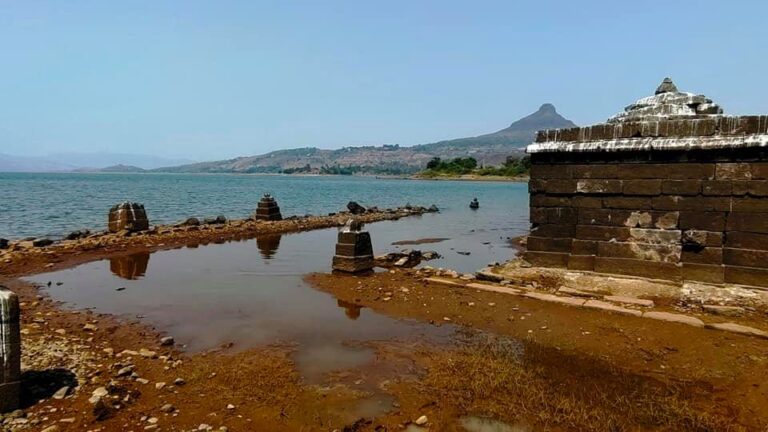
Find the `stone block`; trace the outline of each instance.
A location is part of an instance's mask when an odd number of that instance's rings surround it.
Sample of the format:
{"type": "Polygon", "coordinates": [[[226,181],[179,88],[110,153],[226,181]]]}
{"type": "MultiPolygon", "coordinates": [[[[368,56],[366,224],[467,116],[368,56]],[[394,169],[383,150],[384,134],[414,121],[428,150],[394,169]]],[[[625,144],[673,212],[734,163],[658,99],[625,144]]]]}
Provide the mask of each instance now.
{"type": "Polygon", "coordinates": [[[619,179],[668,179],[677,180],[694,179],[703,180],[715,178],[715,169],[714,164],[696,163],[671,163],[669,164],[627,164],[622,166],[619,172],[619,179]]]}
{"type": "Polygon", "coordinates": [[[699,195],[702,189],[701,180],[662,180],[662,193],[668,195],[693,196],[699,195]]]}
{"type": "Polygon", "coordinates": [[[685,196],[671,196],[665,195],[652,198],[652,208],[656,210],[666,210],[681,211],[685,210],[702,211],[731,211],[731,197],[707,197],[699,196],[695,197],[685,196]]]}
{"type": "Polygon", "coordinates": [[[715,178],[718,180],[751,180],[752,176],[750,163],[716,163],[715,178]]]}
{"type": "Polygon", "coordinates": [[[618,164],[595,165],[572,165],[572,177],[578,179],[614,179],[618,178],[618,164]]]}
{"type": "Polygon", "coordinates": [[[527,242],[527,250],[532,251],[560,252],[569,253],[571,250],[573,238],[557,238],[541,237],[529,236],[527,242]]]}
{"type": "Polygon", "coordinates": [[[665,230],[638,228],[630,228],[628,241],[642,243],[666,245],[680,245],[681,241],[681,230],[665,230]]]}
{"type": "Polygon", "coordinates": [[[622,182],[618,180],[588,179],[577,180],[575,190],[576,192],[582,194],[596,195],[605,194],[620,194],[622,191],[622,182]]]}
{"type": "Polygon", "coordinates": [[[547,208],[541,207],[530,207],[529,214],[530,223],[539,224],[543,224],[547,223],[547,208]]]}
{"type": "Polygon", "coordinates": [[[530,177],[533,179],[567,179],[572,178],[571,167],[568,165],[549,165],[533,163],[530,172],[530,177]]]}
{"type": "Polygon", "coordinates": [[[532,251],[527,251],[524,255],[525,260],[535,266],[547,267],[566,268],[568,263],[569,254],[565,253],[532,251]]]}
{"type": "Polygon", "coordinates": [[[755,213],[765,213],[764,217],[768,218],[768,198],[746,197],[743,198],[739,197],[734,197],[732,200],[732,211],[736,212],[755,213]]]}
{"type": "Polygon", "coordinates": [[[369,255],[373,255],[370,233],[364,231],[360,232],[345,232],[343,231],[338,233],[337,240],[337,245],[348,245],[353,247],[353,255],[349,256],[369,255]]]}
{"type": "Polygon", "coordinates": [[[647,261],[676,263],[680,261],[682,247],[679,245],[670,245],[654,244],[631,242],[598,242],[598,251],[597,256],[601,257],[622,258],[647,261]]]}
{"type": "Polygon", "coordinates": [[[651,312],[645,312],[643,315],[644,318],[654,319],[663,321],[679,323],[685,324],[700,328],[704,327],[704,323],[698,318],[686,315],[666,312],[657,312],[653,311],[651,312]]]}
{"type": "Polygon", "coordinates": [[[374,261],[372,256],[364,257],[355,257],[333,256],[332,265],[333,270],[351,273],[357,273],[372,270],[374,266],[374,261]]]}
{"type": "Polygon", "coordinates": [[[598,242],[593,240],[585,240],[573,239],[571,253],[574,255],[596,255],[598,251],[598,242]]]}
{"type": "MultiPolygon", "coordinates": [[[[609,197],[603,198],[603,207],[608,208],[634,210],[649,210],[653,209],[652,204],[652,198],[644,197],[625,197],[620,196],[616,197],[609,197]]],[[[672,211],[676,209],[668,209],[672,211]]]]}
{"type": "Polygon", "coordinates": [[[642,312],[637,310],[622,307],[606,302],[598,300],[588,300],[584,303],[583,307],[609,312],[625,315],[637,316],[638,317],[642,315],[642,312]]]}
{"type": "Polygon", "coordinates": [[[595,271],[601,273],[618,274],[676,281],[682,281],[681,267],[674,263],[640,260],[634,259],[605,257],[597,256],[595,260],[595,271]]]}
{"type": "Polygon", "coordinates": [[[768,332],[755,328],[734,323],[710,323],[706,324],[706,328],[717,330],[725,331],[742,335],[756,337],[764,339],[768,339],[768,332]]]}
{"type": "Polygon", "coordinates": [[[723,264],[723,249],[719,247],[703,247],[705,248],[688,249],[684,249],[682,253],[681,260],[685,263],[693,263],[702,264],[719,265],[723,264]]]}
{"type": "Polygon", "coordinates": [[[681,240],[684,247],[721,247],[723,244],[723,238],[724,236],[722,232],[718,232],[695,230],[684,230],[682,234],[682,238],[681,240]]]}
{"type": "Polygon", "coordinates": [[[602,198],[593,196],[574,196],[572,199],[572,206],[575,208],[601,208],[603,204],[602,198]]]}
{"type": "Polygon", "coordinates": [[[753,180],[749,181],[732,181],[732,193],[736,196],[741,196],[748,195],[754,197],[768,197],[768,180],[753,180]]]}
{"type": "Polygon", "coordinates": [[[720,232],[724,231],[726,223],[726,212],[708,212],[682,211],[680,214],[679,228],[684,229],[691,229],[707,231],[715,231],[720,232]]]}
{"type": "Polygon", "coordinates": [[[707,283],[720,284],[724,283],[724,266],[722,265],[699,264],[695,263],[683,262],[682,271],[684,281],[685,280],[695,281],[707,283]]]}
{"type": "Polygon", "coordinates": [[[732,181],[726,180],[708,180],[702,182],[702,194],[706,196],[728,196],[732,195],[732,181]]]}
{"type": "Polygon", "coordinates": [[[575,193],[576,189],[577,181],[570,179],[550,179],[545,182],[544,186],[546,194],[563,195],[570,195],[575,193]]]}
{"type": "Polygon", "coordinates": [[[768,251],[768,234],[764,234],[745,232],[734,231],[729,233],[728,231],[725,242],[725,246],[729,248],[761,250],[768,251]]]}
{"type": "Polygon", "coordinates": [[[593,271],[594,269],[595,255],[570,255],[568,261],[567,268],[571,270],[584,271],[593,271]]]}
{"type": "Polygon", "coordinates": [[[593,226],[587,225],[578,225],[576,227],[575,238],[582,240],[592,240],[607,241],[611,240],[624,241],[629,238],[629,228],[621,227],[593,226]]]}
{"type": "Polygon", "coordinates": [[[739,231],[757,233],[768,233],[768,218],[765,214],[757,213],[752,213],[732,212],[727,215],[726,230],[729,231],[739,231]]]}
{"type": "Polygon", "coordinates": [[[531,230],[531,236],[546,237],[560,238],[573,237],[575,234],[576,226],[572,225],[541,224],[535,227],[531,230]]]}
{"type": "Polygon", "coordinates": [[[131,202],[125,202],[114,206],[110,209],[108,217],[108,230],[113,233],[125,230],[130,232],[143,231],[149,229],[149,222],[143,205],[131,202]]]}
{"type": "MultiPolygon", "coordinates": [[[[768,251],[764,250],[741,249],[729,248],[722,248],[722,258],[724,264],[728,265],[745,267],[768,268],[768,251]]],[[[764,285],[768,285],[768,279],[762,284],[764,285]]]]}
{"type": "Polygon", "coordinates": [[[534,207],[571,207],[571,197],[567,196],[555,196],[544,194],[536,193],[538,194],[532,194],[530,200],[530,205],[534,207]]]}
{"type": "Polygon", "coordinates": [[[547,217],[547,223],[553,224],[576,225],[578,220],[577,214],[579,210],[569,207],[550,207],[545,210],[547,217]]]}
{"type": "Polygon", "coordinates": [[[764,268],[744,267],[728,265],[725,265],[725,283],[729,283],[742,285],[763,287],[766,286],[766,281],[768,281],[768,269],[764,268]]]}
{"type": "Polygon", "coordinates": [[[654,302],[651,300],[635,298],[636,297],[618,296],[612,295],[610,296],[605,296],[604,300],[615,303],[619,303],[632,305],[646,307],[654,307],[654,302]]]}
{"type": "Polygon", "coordinates": [[[662,180],[658,179],[651,180],[627,180],[623,182],[623,189],[622,191],[624,195],[656,196],[661,194],[662,180]]]}
{"type": "MultiPolygon", "coordinates": [[[[625,226],[625,222],[630,216],[632,212],[628,210],[608,209],[602,209],[582,208],[578,210],[578,216],[577,223],[581,225],[623,226],[625,226]]],[[[650,222],[650,215],[649,217],[649,224],[650,222]]]]}

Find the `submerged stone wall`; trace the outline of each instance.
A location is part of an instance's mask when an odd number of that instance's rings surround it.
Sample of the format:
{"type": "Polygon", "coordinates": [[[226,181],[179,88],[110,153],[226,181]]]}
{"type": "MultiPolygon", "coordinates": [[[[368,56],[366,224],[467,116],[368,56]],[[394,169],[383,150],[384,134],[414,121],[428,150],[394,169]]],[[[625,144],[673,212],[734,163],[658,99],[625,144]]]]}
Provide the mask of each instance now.
{"type": "Polygon", "coordinates": [[[641,99],[603,124],[581,128],[541,132],[527,150],[531,154],[530,211],[532,229],[525,258],[534,265],[648,277],[679,281],[687,280],[768,287],[768,116],[722,116],[722,109],[704,96],[679,92],[671,81],[666,78],[654,96],[641,99]]]}

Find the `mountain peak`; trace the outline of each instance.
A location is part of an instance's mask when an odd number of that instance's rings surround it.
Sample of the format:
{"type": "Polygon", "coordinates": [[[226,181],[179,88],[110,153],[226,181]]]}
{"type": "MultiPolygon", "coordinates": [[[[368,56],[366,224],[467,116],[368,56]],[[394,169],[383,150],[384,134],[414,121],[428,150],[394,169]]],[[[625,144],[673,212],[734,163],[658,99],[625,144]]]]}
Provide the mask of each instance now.
{"type": "Polygon", "coordinates": [[[540,107],[537,112],[542,113],[556,113],[556,109],[554,105],[550,103],[545,103],[540,106],[540,107]]]}

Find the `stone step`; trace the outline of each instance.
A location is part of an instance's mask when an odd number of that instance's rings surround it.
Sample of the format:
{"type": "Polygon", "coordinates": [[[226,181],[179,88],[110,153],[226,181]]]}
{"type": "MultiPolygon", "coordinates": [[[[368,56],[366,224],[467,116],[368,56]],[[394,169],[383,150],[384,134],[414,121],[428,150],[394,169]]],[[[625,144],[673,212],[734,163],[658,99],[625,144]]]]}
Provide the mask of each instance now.
{"type": "Polygon", "coordinates": [[[652,300],[641,299],[632,297],[620,296],[604,296],[603,299],[610,302],[635,305],[645,307],[654,307],[655,305],[652,300]]]}

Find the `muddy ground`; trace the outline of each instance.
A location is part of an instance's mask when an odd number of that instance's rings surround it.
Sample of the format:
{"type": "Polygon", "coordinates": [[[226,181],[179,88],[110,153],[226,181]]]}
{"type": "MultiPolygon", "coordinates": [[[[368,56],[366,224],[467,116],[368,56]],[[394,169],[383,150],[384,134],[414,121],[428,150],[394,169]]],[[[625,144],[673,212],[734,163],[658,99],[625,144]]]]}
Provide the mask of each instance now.
{"type": "MultiPolygon", "coordinates": [[[[426,284],[414,269],[382,272],[366,276],[319,274],[306,276],[312,285],[335,296],[354,315],[365,307],[394,317],[429,322],[436,326],[455,326],[460,336],[441,343],[406,340],[369,342],[377,352],[372,364],[328,374],[318,382],[307,382],[297,371],[290,343],[242,351],[235,346],[224,346],[202,353],[185,353],[180,346],[161,344],[162,334],[134,319],[70,310],[41,295],[39,289],[16,278],[21,275],[67,267],[139,249],[152,250],[181,246],[185,239],[201,244],[247,235],[249,231],[234,227],[195,231],[171,230],[162,238],[121,241],[91,249],[39,250],[0,268],[0,283],[16,291],[21,298],[23,354],[23,411],[4,416],[3,427],[9,430],[81,431],[180,431],[203,430],[256,431],[342,431],[459,430],[458,419],[471,415],[497,419],[525,430],[668,431],[765,430],[768,424],[768,341],[650,320],[566,307],[502,294],[426,284]],[[387,406],[366,407],[372,397],[387,406]],[[424,428],[416,429],[413,423],[423,415],[424,428]]],[[[259,233],[286,227],[261,224],[259,233]]],[[[335,222],[326,218],[318,226],[335,222]]]]}

